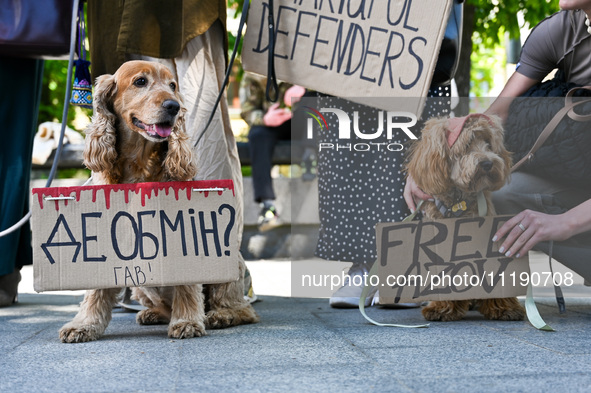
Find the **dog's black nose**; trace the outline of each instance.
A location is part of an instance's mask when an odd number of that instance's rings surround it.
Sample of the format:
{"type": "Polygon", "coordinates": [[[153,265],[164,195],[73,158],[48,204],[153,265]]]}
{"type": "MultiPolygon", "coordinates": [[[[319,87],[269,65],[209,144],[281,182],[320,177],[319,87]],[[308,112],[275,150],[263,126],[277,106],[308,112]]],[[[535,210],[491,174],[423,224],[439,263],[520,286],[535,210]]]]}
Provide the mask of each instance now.
{"type": "Polygon", "coordinates": [[[493,162],[491,161],[483,161],[479,163],[480,167],[485,171],[488,172],[492,169],[493,165],[493,162]]]}
{"type": "Polygon", "coordinates": [[[178,113],[180,109],[180,105],[177,101],[169,99],[170,100],[165,100],[162,105],[163,107],[167,112],[169,115],[174,116],[178,113]]]}

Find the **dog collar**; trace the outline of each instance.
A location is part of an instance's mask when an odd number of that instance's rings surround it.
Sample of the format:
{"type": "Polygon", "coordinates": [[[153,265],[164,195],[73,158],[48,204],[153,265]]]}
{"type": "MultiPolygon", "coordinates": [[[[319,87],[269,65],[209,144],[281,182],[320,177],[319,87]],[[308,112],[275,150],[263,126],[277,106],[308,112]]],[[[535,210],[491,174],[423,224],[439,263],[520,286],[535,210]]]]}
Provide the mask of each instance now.
{"type": "MultiPolygon", "coordinates": [[[[468,207],[473,205],[465,200],[459,201],[450,207],[446,206],[440,199],[435,198],[435,202],[436,206],[442,215],[446,218],[457,218],[463,215],[468,209],[468,207]]],[[[477,198],[478,212],[479,216],[486,216],[487,212],[487,205],[485,197],[483,192],[477,192],[477,198]]]]}
{"type": "Polygon", "coordinates": [[[435,202],[436,206],[440,212],[445,218],[454,217],[460,217],[467,209],[469,205],[465,200],[456,203],[450,207],[446,205],[439,199],[435,198],[435,202]]]}

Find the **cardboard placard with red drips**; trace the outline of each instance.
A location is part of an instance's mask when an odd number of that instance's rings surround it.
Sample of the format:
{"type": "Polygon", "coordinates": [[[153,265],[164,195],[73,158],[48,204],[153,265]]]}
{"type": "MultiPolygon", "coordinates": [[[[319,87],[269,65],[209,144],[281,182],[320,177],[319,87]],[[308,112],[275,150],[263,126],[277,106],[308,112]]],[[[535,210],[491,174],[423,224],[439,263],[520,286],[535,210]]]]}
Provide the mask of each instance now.
{"type": "Polygon", "coordinates": [[[238,279],[238,260],[239,244],[237,236],[234,186],[232,180],[214,180],[210,181],[162,182],[73,187],[33,188],[32,213],[34,267],[34,286],[36,291],[88,289],[141,286],[157,286],[230,282],[238,279]]]}

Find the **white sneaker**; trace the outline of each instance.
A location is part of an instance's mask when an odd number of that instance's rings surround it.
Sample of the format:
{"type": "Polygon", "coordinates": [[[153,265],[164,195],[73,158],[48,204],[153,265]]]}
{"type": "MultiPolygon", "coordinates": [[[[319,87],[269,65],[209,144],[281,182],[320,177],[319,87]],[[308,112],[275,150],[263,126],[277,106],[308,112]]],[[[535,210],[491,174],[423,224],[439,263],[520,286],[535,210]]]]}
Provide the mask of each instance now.
{"type": "Polygon", "coordinates": [[[400,309],[417,308],[422,306],[424,302],[420,302],[400,303],[389,303],[383,304],[379,303],[379,291],[377,291],[375,297],[375,301],[373,305],[375,305],[379,306],[383,308],[392,309],[400,309]]]}
{"type": "MultiPolygon", "coordinates": [[[[366,264],[353,264],[350,268],[347,274],[351,279],[346,281],[346,284],[333,293],[329,301],[330,306],[334,308],[359,308],[359,302],[363,288],[363,278],[354,279],[354,277],[367,275],[370,267],[366,264]],[[358,286],[353,284],[355,283],[362,283],[358,286]]],[[[372,288],[365,300],[365,307],[369,307],[373,305],[375,296],[377,292],[377,288],[372,288]]]]}

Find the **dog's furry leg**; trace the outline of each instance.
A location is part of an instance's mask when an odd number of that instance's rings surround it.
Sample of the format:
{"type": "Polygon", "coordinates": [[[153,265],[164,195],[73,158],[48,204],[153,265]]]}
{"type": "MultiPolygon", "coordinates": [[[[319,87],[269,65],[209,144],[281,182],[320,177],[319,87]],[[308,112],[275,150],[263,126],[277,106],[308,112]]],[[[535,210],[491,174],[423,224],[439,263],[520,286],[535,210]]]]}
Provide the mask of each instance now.
{"type": "Polygon", "coordinates": [[[121,289],[119,288],[113,288],[111,289],[102,289],[87,291],[81,304],[81,308],[72,321],[66,324],[60,329],[59,334],[61,341],[65,343],[75,343],[86,342],[96,340],[103,334],[111,319],[112,315],[112,309],[116,302],[121,289]]]}
{"type": "Polygon", "coordinates": [[[183,285],[174,287],[174,295],[173,299],[171,320],[168,329],[168,337],[181,339],[185,338],[198,337],[206,334],[204,322],[205,319],[203,290],[202,285],[183,285]]]}
{"type": "Polygon", "coordinates": [[[245,264],[242,257],[239,257],[239,265],[240,279],[235,282],[207,285],[208,297],[210,309],[206,316],[206,327],[217,329],[246,324],[255,323],[259,322],[259,317],[249,302],[244,299],[244,280],[245,264]]]}
{"type": "MultiPolygon", "coordinates": [[[[166,302],[162,295],[162,291],[171,292],[175,290],[171,287],[157,288],[139,288],[137,287],[132,289],[133,294],[132,299],[137,300],[142,305],[149,308],[139,312],[136,316],[137,323],[141,325],[168,324],[171,319],[171,308],[170,301],[166,302]]],[[[167,298],[172,298],[172,295],[167,298]]]]}
{"type": "Polygon", "coordinates": [[[422,309],[422,313],[425,319],[432,321],[454,321],[462,319],[468,310],[470,305],[470,300],[463,300],[461,301],[432,301],[422,309]]]}
{"type": "Polygon", "coordinates": [[[524,319],[525,315],[525,310],[516,297],[511,298],[489,299],[481,299],[480,304],[479,311],[484,315],[486,319],[510,321],[519,321],[524,319]]]}

